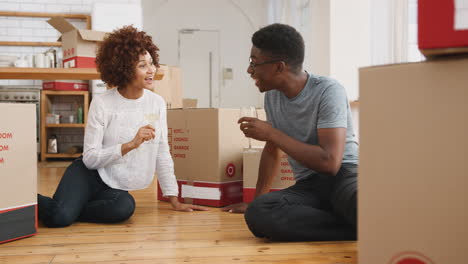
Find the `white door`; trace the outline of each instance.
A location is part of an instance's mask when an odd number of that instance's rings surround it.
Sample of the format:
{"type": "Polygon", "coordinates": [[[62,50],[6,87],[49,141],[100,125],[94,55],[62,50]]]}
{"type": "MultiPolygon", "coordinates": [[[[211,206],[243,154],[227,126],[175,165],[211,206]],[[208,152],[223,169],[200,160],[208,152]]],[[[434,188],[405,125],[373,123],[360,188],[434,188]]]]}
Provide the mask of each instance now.
{"type": "Polygon", "coordinates": [[[183,29],[179,31],[179,62],[182,72],[183,98],[194,98],[198,99],[198,108],[219,107],[219,50],[219,31],[215,31],[192,29],[183,29]]]}

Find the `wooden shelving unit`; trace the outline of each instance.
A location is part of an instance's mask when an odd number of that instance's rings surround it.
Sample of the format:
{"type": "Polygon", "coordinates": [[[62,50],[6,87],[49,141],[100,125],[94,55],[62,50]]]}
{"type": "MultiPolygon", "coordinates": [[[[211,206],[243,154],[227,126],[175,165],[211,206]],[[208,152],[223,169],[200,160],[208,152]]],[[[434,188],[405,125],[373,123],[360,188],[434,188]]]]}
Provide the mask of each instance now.
{"type": "MultiPolygon", "coordinates": [[[[80,19],[86,21],[86,28],[91,30],[91,16],[83,14],[74,14],[52,13],[48,13],[26,12],[18,12],[4,11],[0,11],[0,16],[15,17],[38,17],[45,18],[62,17],[72,19],[80,19]]],[[[62,42],[47,42],[25,41],[0,41],[0,46],[38,46],[57,47],[61,47],[62,42]]]]}
{"type": "Polygon", "coordinates": [[[89,100],[89,91],[61,91],[43,90],[41,93],[41,147],[41,161],[44,161],[48,158],[74,158],[79,157],[82,153],[67,154],[69,153],[48,153],[47,148],[48,143],[48,139],[50,136],[50,130],[54,128],[81,128],[84,130],[87,119],[88,114],[89,100]],[[83,110],[83,123],[72,123],[50,124],[46,124],[46,116],[50,111],[49,106],[54,97],[59,97],[62,96],[82,96],[84,100],[80,101],[80,105],[83,110]]]}

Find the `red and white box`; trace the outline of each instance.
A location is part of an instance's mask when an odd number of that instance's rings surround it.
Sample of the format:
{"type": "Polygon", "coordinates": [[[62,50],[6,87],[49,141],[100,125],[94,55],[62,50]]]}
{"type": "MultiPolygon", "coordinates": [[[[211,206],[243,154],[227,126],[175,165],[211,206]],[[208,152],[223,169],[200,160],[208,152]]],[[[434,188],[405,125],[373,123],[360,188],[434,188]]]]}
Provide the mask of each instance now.
{"type": "MultiPolygon", "coordinates": [[[[245,149],[243,153],[243,202],[248,203],[252,202],[255,196],[260,160],[263,151],[263,147],[254,147],[250,149],[245,149]]],[[[273,180],[272,186],[270,191],[278,191],[293,185],[295,182],[294,175],[287,159],[287,155],[284,153],[282,153],[280,163],[280,167],[278,175],[273,180]]]]}
{"type": "Polygon", "coordinates": [[[57,90],[76,91],[88,91],[89,89],[89,81],[85,80],[43,80],[43,82],[42,86],[43,90],[57,90]]]}
{"type": "Polygon", "coordinates": [[[418,43],[420,51],[427,57],[447,54],[468,53],[468,0],[418,0],[418,43]]]}
{"type": "MultiPolygon", "coordinates": [[[[240,113],[239,109],[219,109],[215,108],[205,109],[168,109],[168,139],[175,168],[175,172],[179,186],[179,197],[182,202],[218,207],[226,206],[232,204],[242,202],[242,150],[248,145],[248,141],[240,130],[237,123],[240,113]]],[[[157,195],[159,200],[168,201],[162,195],[160,188],[157,195]]]]}
{"type": "Polygon", "coordinates": [[[82,29],[78,29],[72,24],[62,17],[54,17],[47,21],[50,25],[60,32],[61,36],[58,41],[62,42],[63,62],[63,68],[96,68],[95,61],[97,43],[103,40],[106,34],[106,32],[82,29]]]}
{"type": "Polygon", "coordinates": [[[0,243],[7,242],[31,236],[37,234],[37,162],[36,125],[36,107],[32,104],[12,104],[0,103],[0,146],[0,174],[1,178],[0,191],[0,243]]]}

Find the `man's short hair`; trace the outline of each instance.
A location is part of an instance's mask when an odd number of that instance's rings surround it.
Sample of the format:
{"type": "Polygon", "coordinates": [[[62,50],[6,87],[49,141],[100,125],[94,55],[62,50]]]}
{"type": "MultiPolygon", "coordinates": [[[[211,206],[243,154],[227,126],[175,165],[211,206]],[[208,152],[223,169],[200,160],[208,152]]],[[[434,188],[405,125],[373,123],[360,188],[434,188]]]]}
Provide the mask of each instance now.
{"type": "Polygon", "coordinates": [[[283,60],[295,70],[301,70],[304,59],[304,41],[300,33],[294,28],[288,25],[276,23],[262,28],[253,34],[252,39],[252,44],[259,49],[266,55],[275,59],[279,59],[283,60]]]}

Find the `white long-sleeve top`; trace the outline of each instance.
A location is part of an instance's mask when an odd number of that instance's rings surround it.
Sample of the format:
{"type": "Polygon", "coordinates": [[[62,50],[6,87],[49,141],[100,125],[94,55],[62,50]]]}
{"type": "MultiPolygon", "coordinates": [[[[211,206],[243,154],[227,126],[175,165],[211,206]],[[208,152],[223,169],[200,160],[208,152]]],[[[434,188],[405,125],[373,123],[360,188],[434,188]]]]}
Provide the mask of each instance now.
{"type": "Polygon", "coordinates": [[[170,155],[167,134],[168,134],[166,114],[166,105],[164,99],[158,95],[145,89],[143,95],[137,99],[128,99],[124,97],[114,88],[93,99],[89,111],[84,140],[84,146],[83,161],[88,169],[97,169],[102,179],[109,187],[124,190],[134,190],[146,188],[152,181],[156,170],[159,182],[164,196],[178,196],[178,189],[174,169],[173,161],[170,155]],[[151,123],[155,128],[156,137],[152,140],[145,142],[135,149],[122,156],[122,144],[130,142],[135,136],[139,128],[151,123]]]}

